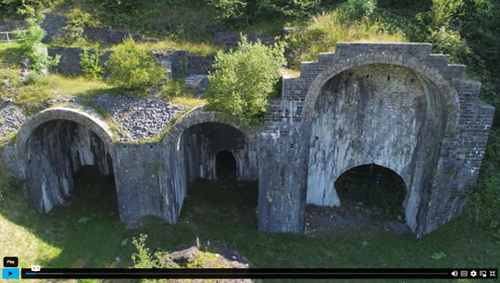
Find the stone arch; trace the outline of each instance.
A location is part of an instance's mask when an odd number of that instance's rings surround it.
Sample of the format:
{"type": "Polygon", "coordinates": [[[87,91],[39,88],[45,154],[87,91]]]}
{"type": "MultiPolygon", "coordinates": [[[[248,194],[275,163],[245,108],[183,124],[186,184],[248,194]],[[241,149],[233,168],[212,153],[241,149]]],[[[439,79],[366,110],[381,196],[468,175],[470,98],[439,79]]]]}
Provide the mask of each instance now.
{"type": "Polygon", "coordinates": [[[234,128],[240,131],[248,138],[253,138],[254,134],[254,131],[250,129],[239,124],[236,119],[231,119],[224,114],[212,111],[204,111],[202,106],[195,108],[184,115],[171,127],[165,136],[162,140],[162,144],[169,144],[174,145],[185,130],[195,125],[203,123],[212,122],[225,124],[234,128]]]}
{"type": "MultiPolygon", "coordinates": [[[[60,156],[64,156],[64,160],[71,162],[60,168],[68,168],[61,171],[59,169],[44,167],[38,172],[31,163],[30,148],[30,144],[36,140],[32,140],[33,135],[39,135],[44,128],[39,128],[52,122],[58,123],[58,129],[66,129],[63,131],[68,131],[72,126],[68,122],[81,126],[88,131],[89,135],[95,134],[100,140],[95,150],[105,153],[101,169],[116,176],[117,165],[116,162],[115,149],[112,140],[112,135],[107,125],[97,118],[80,110],[63,107],[58,107],[45,110],[31,117],[21,128],[16,139],[16,144],[19,154],[19,164],[23,173],[23,177],[28,180],[28,184],[25,188],[34,201],[38,210],[42,212],[47,212],[51,210],[53,206],[64,202],[64,198],[69,195],[73,182],[70,171],[74,173],[75,167],[64,151],[60,151],[60,156]],[[42,178],[34,178],[39,180],[33,180],[34,176],[47,176],[42,178]],[[49,171],[57,175],[44,175],[49,171]],[[113,172],[109,171],[109,166],[110,162],[113,172]],[[58,122],[62,120],[62,124],[58,122]]],[[[40,162],[50,164],[51,161],[40,155],[39,157],[40,162]]],[[[77,158],[81,157],[79,152],[77,158]]],[[[58,133],[62,137],[67,137],[58,133]]]]}
{"type": "Polygon", "coordinates": [[[112,137],[113,135],[105,122],[98,119],[83,111],[65,107],[57,107],[53,108],[47,109],[31,117],[21,127],[16,138],[16,144],[19,151],[20,159],[23,163],[26,158],[26,149],[27,143],[33,131],[37,129],[40,125],[53,120],[65,120],[75,122],[88,128],[94,132],[105,144],[108,148],[111,157],[113,161],[113,165],[115,165],[114,146],[112,137]]]}
{"type": "MultiPolygon", "coordinates": [[[[161,142],[165,149],[163,157],[166,162],[170,163],[169,167],[169,171],[164,177],[163,182],[172,188],[171,200],[172,208],[173,222],[177,221],[180,212],[189,187],[193,184],[195,179],[200,177],[203,178],[213,179],[215,171],[215,156],[218,151],[223,150],[228,150],[234,155],[236,162],[238,180],[251,180],[258,175],[255,147],[256,135],[254,131],[246,127],[240,125],[236,119],[232,119],[224,114],[215,112],[204,111],[202,107],[197,107],[187,113],[175,123],[165,136],[161,142]],[[220,130],[224,133],[228,130],[237,132],[244,142],[237,145],[243,145],[243,148],[223,148],[226,146],[212,146],[212,136],[209,137],[199,133],[204,131],[203,126],[205,125],[211,127],[215,125],[214,131],[220,130]],[[186,135],[197,138],[188,140],[186,135]]],[[[219,140],[224,134],[222,134],[215,139],[219,140]]]]}
{"type": "MultiPolygon", "coordinates": [[[[371,167],[370,169],[370,173],[360,172],[355,173],[359,176],[348,180],[347,182],[351,184],[354,183],[359,183],[359,182],[371,185],[375,184],[375,179],[372,178],[372,174],[371,170],[373,169],[377,172],[386,171],[383,173],[388,173],[393,175],[394,179],[391,181],[394,181],[393,185],[401,181],[404,188],[404,195],[401,195],[401,190],[392,188],[391,193],[403,198],[399,199],[398,207],[400,208],[404,207],[406,199],[410,192],[408,184],[408,177],[403,175],[403,172],[398,172],[390,167],[386,167],[390,165],[383,166],[378,163],[361,163],[359,164],[342,169],[339,174],[335,178],[333,185],[333,189],[339,197],[340,202],[342,202],[342,196],[338,194],[340,189],[338,181],[344,181],[340,179],[347,174],[352,173],[351,171],[355,169],[367,169],[367,167],[371,167]],[[366,180],[367,178],[371,180],[366,180]]],[[[377,191],[381,189],[385,190],[386,194],[390,183],[388,178],[377,178],[377,180],[384,184],[383,186],[378,188],[377,191]]],[[[365,202],[365,200],[358,199],[357,201],[365,202]]],[[[385,209],[388,207],[379,207],[385,209]]],[[[366,187],[361,188],[366,190],[366,187]]],[[[380,174],[375,173],[375,175],[379,175],[380,174]]]]}
{"type": "Polygon", "coordinates": [[[399,176],[404,182],[405,186],[408,190],[410,182],[409,177],[401,171],[395,168],[391,168],[391,164],[378,163],[380,162],[374,163],[365,162],[354,165],[347,166],[338,171],[341,172],[336,176],[333,178],[336,180],[342,176],[345,173],[357,167],[363,166],[366,165],[371,165],[371,164],[390,170],[399,176]]]}
{"type": "MultiPolygon", "coordinates": [[[[342,167],[363,163],[375,163],[393,170],[403,177],[407,186],[408,193],[404,204],[407,222],[414,232],[417,228],[421,201],[432,186],[443,140],[456,135],[460,106],[457,92],[451,86],[451,79],[444,77],[439,69],[428,67],[425,59],[382,54],[369,54],[350,59],[339,58],[334,65],[316,77],[308,92],[303,111],[303,120],[305,125],[311,125],[312,130],[310,139],[308,190],[308,203],[323,205],[339,205],[337,197],[328,191],[328,185],[342,167]],[[406,72],[412,76],[417,84],[419,96],[404,105],[404,111],[394,112],[391,107],[389,118],[365,119],[365,117],[374,117],[385,112],[376,110],[387,102],[370,104],[369,96],[361,94],[362,90],[374,94],[371,84],[385,86],[384,80],[370,81],[372,76],[367,73],[365,86],[360,83],[359,71],[377,72],[379,68],[392,72],[406,72]],[[374,122],[401,121],[395,127],[370,127],[374,122]],[[414,123],[406,126],[401,122],[407,120],[414,123]],[[394,113],[405,113],[404,120],[394,113]],[[318,139],[317,133],[324,135],[325,139],[318,139]],[[351,71],[359,74],[351,78],[351,71]],[[330,120],[335,126],[324,123],[330,120]],[[317,115],[315,109],[323,109],[317,115]],[[360,103],[354,99],[364,98],[360,103]],[[356,116],[346,116],[348,112],[356,116]],[[344,105],[349,112],[343,110],[344,105]],[[415,112],[419,109],[424,111],[415,112]]],[[[377,92],[382,98],[387,97],[393,103],[399,100],[392,100],[383,92],[377,92]]],[[[392,96],[397,98],[398,91],[392,91],[392,96]]],[[[396,82],[390,77],[391,84],[396,82]]],[[[372,73],[375,78],[378,73],[372,73]]]]}
{"type": "Polygon", "coordinates": [[[411,70],[421,77],[426,78],[421,83],[426,80],[434,84],[437,88],[441,96],[446,99],[446,108],[451,115],[447,115],[446,132],[449,136],[455,133],[455,126],[459,118],[460,102],[458,93],[451,85],[448,79],[436,68],[429,66],[425,61],[405,54],[404,56],[395,54],[383,54],[373,53],[371,54],[357,55],[356,57],[336,60],[336,62],[326,70],[319,74],[310,85],[304,102],[304,106],[302,112],[302,120],[307,123],[311,123],[316,102],[321,93],[322,88],[330,79],[343,72],[356,67],[377,64],[395,65],[407,68],[411,70]]]}

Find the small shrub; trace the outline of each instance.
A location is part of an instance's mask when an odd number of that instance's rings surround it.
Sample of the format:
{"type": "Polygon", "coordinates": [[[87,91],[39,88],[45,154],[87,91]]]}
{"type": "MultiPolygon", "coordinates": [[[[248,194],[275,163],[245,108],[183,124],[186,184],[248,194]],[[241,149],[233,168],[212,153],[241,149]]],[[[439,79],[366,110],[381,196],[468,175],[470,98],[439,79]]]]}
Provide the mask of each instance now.
{"type": "Polygon", "coordinates": [[[206,89],[205,94],[208,109],[221,112],[234,117],[238,117],[243,124],[254,124],[260,122],[257,117],[261,117],[266,110],[268,97],[273,94],[276,84],[281,76],[281,68],[286,62],[284,56],[284,45],[280,44],[276,44],[272,46],[266,46],[259,42],[253,44],[248,42],[245,36],[242,36],[238,48],[227,53],[219,52],[216,57],[214,66],[218,70],[209,75],[209,87],[206,89]]]}
{"type": "Polygon", "coordinates": [[[160,254],[159,253],[152,255],[149,250],[146,246],[145,242],[148,236],[142,233],[139,238],[140,239],[133,238],[132,242],[138,251],[132,255],[132,259],[134,263],[134,268],[160,268],[161,265],[158,259],[160,254]]]}
{"type": "Polygon", "coordinates": [[[86,77],[90,79],[99,80],[104,71],[102,67],[100,66],[99,65],[99,57],[103,55],[105,53],[101,51],[99,51],[99,46],[97,43],[94,48],[94,52],[92,53],[88,53],[86,48],[85,50],[84,48],[84,53],[80,55],[80,64],[82,69],[85,74],[86,77]]]}
{"type": "Polygon", "coordinates": [[[122,44],[118,46],[105,65],[111,76],[110,80],[108,82],[110,85],[120,87],[129,90],[143,90],[145,94],[152,87],[160,83],[164,76],[164,68],[156,65],[156,59],[150,50],[142,50],[138,48],[132,38],[128,38],[122,44]]]}
{"type": "Polygon", "coordinates": [[[46,31],[39,25],[43,22],[44,16],[40,13],[35,13],[34,9],[26,5],[26,9],[21,9],[19,13],[30,16],[26,20],[28,26],[25,33],[23,30],[18,30],[14,31],[14,36],[25,39],[21,42],[20,47],[29,60],[29,68],[36,73],[40,73],[50,67],[57,65],[61,56],[59,54],[53,58],[47,55],[46,49],[42,41],[46,34],[46,31]]]}

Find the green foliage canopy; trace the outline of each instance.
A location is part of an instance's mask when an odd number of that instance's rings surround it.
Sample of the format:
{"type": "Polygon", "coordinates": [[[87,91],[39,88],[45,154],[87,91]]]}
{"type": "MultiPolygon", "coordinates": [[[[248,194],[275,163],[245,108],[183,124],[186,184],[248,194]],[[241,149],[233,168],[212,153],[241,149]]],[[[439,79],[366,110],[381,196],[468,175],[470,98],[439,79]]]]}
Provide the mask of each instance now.
{"type": "Polygon", "coordinates": [[[253,44],[248,42],[246,37],[242,36],[238,48],[227,53],[219,52],[216,57],[214,67],[218,69],[209,75],[209,86],[204,93],[207,100],[207,108],[211,110],[218,111],[233,116],[237,116],[243,124],[251,124],[258,121],[256,119],[266,111],[268,97],[273,93],[276,84],[281,76],[281,68],[286,62],[284,56],[284,48],[283,44],[277,43],[272,46],[266,46],[259,42],[253,44]]]}

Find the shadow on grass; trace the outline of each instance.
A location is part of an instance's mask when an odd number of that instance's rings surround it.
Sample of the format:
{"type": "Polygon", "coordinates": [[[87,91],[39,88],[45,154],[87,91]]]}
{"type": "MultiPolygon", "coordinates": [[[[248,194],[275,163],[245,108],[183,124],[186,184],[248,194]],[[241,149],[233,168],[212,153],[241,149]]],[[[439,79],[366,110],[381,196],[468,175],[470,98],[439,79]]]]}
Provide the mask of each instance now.
{"type": "MultiPolygon", "coordinates": [[[[131,244],[133,236],[137,238],[142,233],[148,235],[147,246],[152,250],[172,251],[179,245],[192,243],[197,236],[202,240],[220,240],[248,259],[251,267],[319,268],[402,267],[495,267],[500,265],[500,247],[492,243],[487,232],[477,228],[462,216],[420,240],[416,240],[410,235],[401,236],[390,232],[370,233],[363,232],[339,234],[334,237],[324,236],[316,238],[290,234],[257,232],[256,210],[258,189],[256,182],[218,181],[198,180],[189,191],[177,225],[170,225],[155,217],[145,217],[141,228],[129,230],[120,222],[113,178],[96,176],[91,170],[90,174],[78,176],[73,196],[66,205],[57,206],[48,214],[43,215],[35,212],[31,204],[23,195],[21,190],[11,191],[0,203],[0,214],[14,225],[21,226],[42,241],[61,250],[57,257],[27,264],[37,264],[43,267],[126,267],[134,265],[130,259],[136,248],[131,244]],[[432,258],[433,254],[442,252],[447,256],[437,260],[432,258]]],[[[341,280],[338,282],[350,282],[355,280],[341,280]]],[[[380,280],[376,282],[386,282],[389,280],[380,280]]],[[[434,282],[446,282],[441,279],[434,282]]]]}

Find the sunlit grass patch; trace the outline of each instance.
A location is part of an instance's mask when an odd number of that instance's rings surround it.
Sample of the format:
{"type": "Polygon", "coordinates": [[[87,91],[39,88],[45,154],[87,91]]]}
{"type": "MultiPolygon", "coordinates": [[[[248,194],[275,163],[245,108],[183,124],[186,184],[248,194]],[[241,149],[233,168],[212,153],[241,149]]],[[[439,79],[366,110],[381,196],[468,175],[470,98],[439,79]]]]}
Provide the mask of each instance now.
{"type": "Polygon", "coordinates": [[[289,38],[289,47],[292,51],[294,59],[292,66],[293,69],[299,69],[302,61],[317,61],[318,53],[327,52],[335,52],[335,43],[340,42],[406,42],[404,35],[397,33],[391,33],[384,30],[375,22],[368,18],[364,18],[359,20],[349,20],[343,16],[341,8],[332,11],[323,13],[312,17],[306,26],[301,30],[295,32],[289,38]]]}
{"type": "Polygon", "coordinates": [[[177,96],[179,97],[175,97],[168,99],[169,102],[173,104],[178,105],[185,106],[192,109],[192,108],[205,105],[206,104],[206,100],[204,99],[200,99],[192,97],[191,97],[177,96]]]}
{"type": "Polygon", "coordinates": [[[17,42],[13,42],[9,43],[1,42],[0,45],[0,64],[11,64],[18,65],[22,54],[20,48],[20,44],[17,42]]]}
{"type": "Polygon", "coordinates": [[[104,92],[111,89],[111,87],[100,81],[90,80],[80,77],[68,77],[55,74],[50,74],[46,76],[31,76],[28,80],[13,91],[14,101],[28,107],[36,106],[41,103],[59,96],[87,96],[94,95],[100,92],[104,92]]]}
{"type": "Polygon", "coordinates": [[[188,50],[191,54],[209,56],[213,57],[219,49],[216,47],[207,43],[194,43],[186,41],[180,41],[167,39],[163,39],[156,43],[141,43],[137,44],[141,49],[160,50],[164,49],[181,50],[188,50]]]}
{"type": "Polygon", "coordinates": [[[59,39],[56,39],[52,41],[48,44],[48,47],[73,47],[91,50],[94,50],[96,44],[99,44],[99,49],[102,50],[110,50],[114,48],[114,45],[101,42],[94,41],[86,38],[79,38],[78,40],[71,42],[67,42],[63,40],[59,39]]]}

